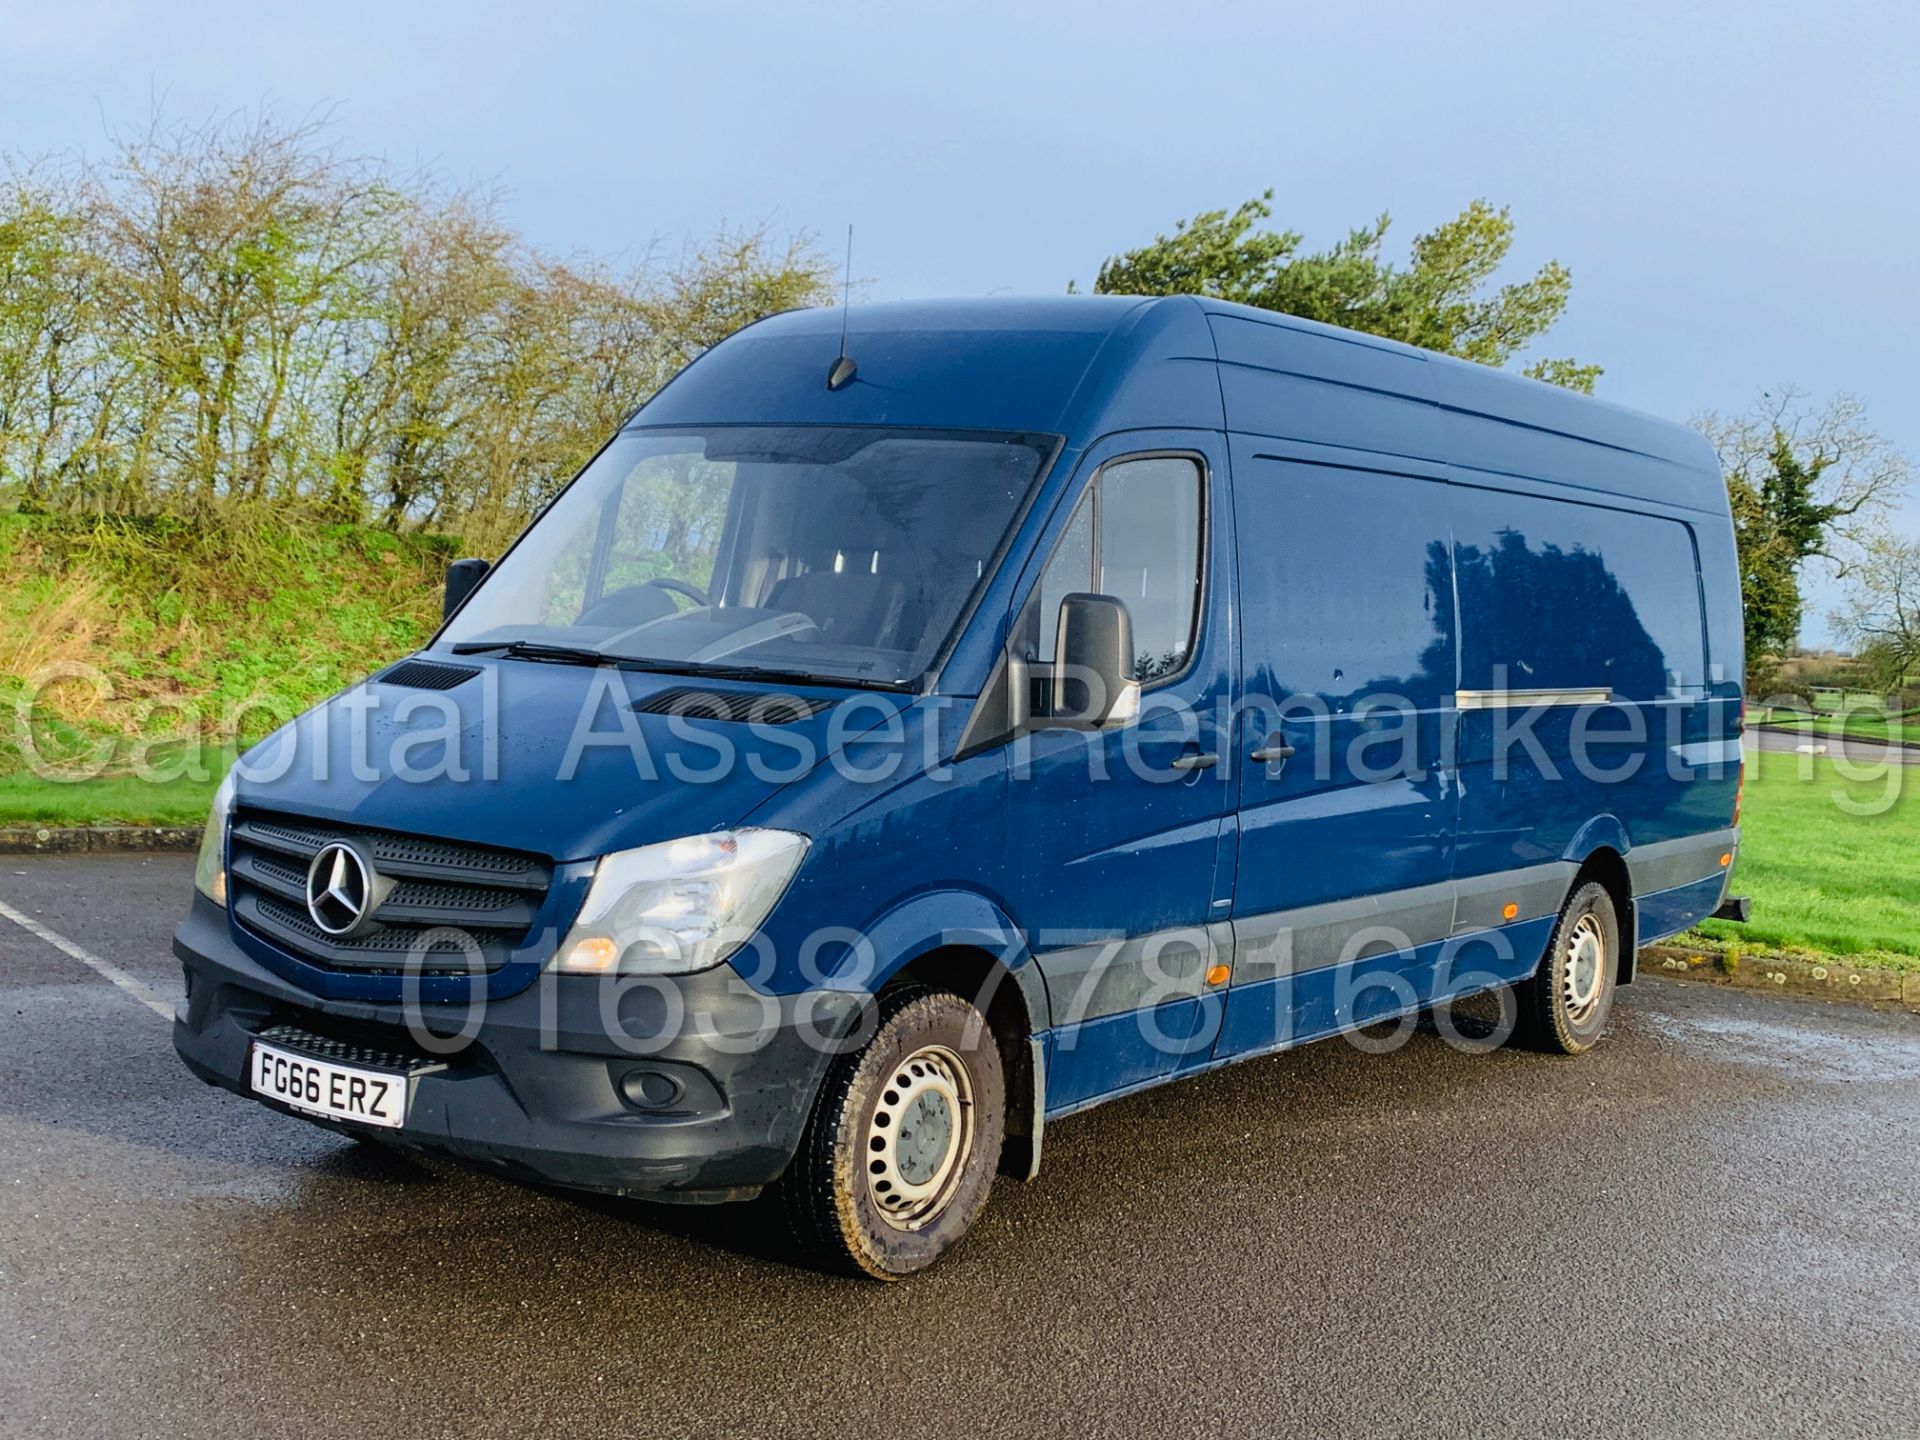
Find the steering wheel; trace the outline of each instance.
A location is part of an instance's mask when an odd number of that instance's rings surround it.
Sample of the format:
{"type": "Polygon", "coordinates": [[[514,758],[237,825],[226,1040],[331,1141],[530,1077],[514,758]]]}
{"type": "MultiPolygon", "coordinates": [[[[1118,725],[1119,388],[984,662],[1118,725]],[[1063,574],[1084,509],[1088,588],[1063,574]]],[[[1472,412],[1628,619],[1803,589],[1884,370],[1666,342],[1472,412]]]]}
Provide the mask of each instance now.
{"type": "Polygon", "coordinates": [[[712,602],[706,592],[692,583],[672,577],[663,576],[651,579],[645,584],[687,597],[703,608],[711,608],[712,602]]]}

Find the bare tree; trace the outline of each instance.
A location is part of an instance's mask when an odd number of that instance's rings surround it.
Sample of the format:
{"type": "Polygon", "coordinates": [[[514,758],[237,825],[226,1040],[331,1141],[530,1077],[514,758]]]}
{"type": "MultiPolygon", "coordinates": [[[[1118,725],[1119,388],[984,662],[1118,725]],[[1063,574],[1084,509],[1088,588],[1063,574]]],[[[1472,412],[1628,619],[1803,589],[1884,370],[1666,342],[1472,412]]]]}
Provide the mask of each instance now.
{"type": "Polygon", "coordinates": [[[528,247],[500,219],[494,194],[449,192],[430,176],[398,177],[385,166],[339,153],[320,123],[282,125],[269,116],[180,125],[157,116],[100,166],[9,164],[0,193],[0,482],[31,506],[135,513],[233,503],[313,506],[336,518],[459,531],[478,550],[501,546],[625,418],[682,365],[738,327],[773,311],[830,299],[829,268],[805,236],[777,242],[766,230],[721,230],[662,266],[650,258],[620,273],[589,256],[561,260],[528,247]]]}
{"type": "Polygon", "coordinates": [[[1751,412],[1727,419],[1707,414],[1694,422],[1714,443],[1727,484],[1741,566],[1749,686],[1756,690],[1776,689],[1779,664],[1795,645],[1804,609],[1800,575],[1807,560],[1822,557],[1841,575],[1860,560],[1910,480],[1908,458],[1868,427],[1864,405],[1844,394],[1817,408],[1791,387],[1764,394],[1751,412]]]}
{"type": "Polygon", "coordinates": [[[1855,645],[1875,684],[1892,689],[1909,683],[1920,670],[1920,541],[1884,534],[1869,543],[1859,564],[1852,570],[1846,609],[1832,617],[1836,631],[1855,645]]]}
{"type": "Polygon", "coordinates": [[[1783,448],[1812,479],[1809,501],[1823,515],[1817,546],[1806,554],[1828,559],[1842,572],[1859,558],[1862,546],[1882,527],[1890,510],[1909,487],[1911,460],[1869,426],[1865,402],[1844,393],[1818,405],[1792,385],[1765,391],[1749,412],[1725,418],[1708,413],[1694,422],[1714,444],[1726,480],[1760,495],[1777,473],[1783,448]]]}
{"type": "Polygon", "coordinates": [[[112,343],[102,310],[104,270],[93,243],[99,224],[81,173],[71,166],[10,166],[0,203],[0,480],[16,483],[29,503],[45,503],[56,491],[71,490],[89,503],[101,503],[97,476],[110,468],[109,439],[120,397],[130,378],[130,366],[112,343]]]}

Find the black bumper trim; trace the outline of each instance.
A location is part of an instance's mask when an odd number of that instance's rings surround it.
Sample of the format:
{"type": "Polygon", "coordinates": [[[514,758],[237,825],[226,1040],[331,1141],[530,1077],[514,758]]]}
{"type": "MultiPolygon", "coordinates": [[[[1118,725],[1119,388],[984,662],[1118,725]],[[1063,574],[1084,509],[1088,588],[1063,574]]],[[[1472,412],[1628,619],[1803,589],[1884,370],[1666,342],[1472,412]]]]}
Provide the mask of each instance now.
{"type": "MultiPolygon", "coordinates": [[[[836,991],[773,998],[753,990],[729,967],[623,989],[604,1004],[601,983],[576,977],[544,977],[518,995],[492,1000],[465,1048],[422,1047],[406,1030],[401,1007],[317,998],[256,963],[233,943],[226,913],[198,894],[173,943],[187,975],[187,1002],[175,1020],[174,1045],[187,1066],[208,1082],[271,1105],[248,1090],[248,1049],[275,1026],[293,1026],[329,1045],[410,1057],[425,1049],[440,1063],[413,1071],[407,1125],[397,1131],[302,1119],[567,1188],[684,1201],[742,1198],[778,1178],[791,1158],[833,1051],[829,1042],[854,1031],[863,997],[836,991]],[[672,1084],[637,1084],[635,1071],[660,1072],[672,1084]],[[648,1094],[670,1097],[656,1107],[648,1094]]],[[[460,1029],[460,1007],[423,1007],[442,1034],[460,1029]]]]}

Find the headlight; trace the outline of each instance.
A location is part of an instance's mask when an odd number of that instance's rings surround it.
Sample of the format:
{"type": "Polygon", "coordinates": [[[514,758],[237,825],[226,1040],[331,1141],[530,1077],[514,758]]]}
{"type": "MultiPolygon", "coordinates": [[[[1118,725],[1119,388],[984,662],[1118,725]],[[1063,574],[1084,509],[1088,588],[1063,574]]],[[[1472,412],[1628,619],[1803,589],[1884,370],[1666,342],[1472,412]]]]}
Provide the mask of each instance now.
{"type": "Polygon", "coordinates": [[[196,888],[214,902],[224,907],[227,900],[227,877],[224,866],[227,828],[234,800],[234,781],[231,769],[217,789],[212,802],[197,856],[194,878],[196,888]]]}
{"type": "Polygon", "coordinates": [[[701,835],[609,854],[601,858],[579,915],[550,964],[555,972],[583,974],[681,974],[706,969],[723,962],[753,935],[785,891],[808,847],[806,836],[777,830],[744,829],[701,835]]]}

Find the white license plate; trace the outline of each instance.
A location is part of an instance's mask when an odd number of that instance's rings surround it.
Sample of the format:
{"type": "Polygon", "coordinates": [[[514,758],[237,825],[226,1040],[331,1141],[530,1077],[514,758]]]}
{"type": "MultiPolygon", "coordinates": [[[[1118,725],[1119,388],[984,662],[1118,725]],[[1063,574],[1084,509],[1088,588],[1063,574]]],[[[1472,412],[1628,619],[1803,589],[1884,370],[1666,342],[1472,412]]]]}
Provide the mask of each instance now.
{"type": "Polygon", "coordinates": [[[256,1041],[250,1054],[251,1090],[303,1111],[326,1117],[397,1129],[404,1124],[406,1104],[406,1078],[399,1075],[332,1064],[256,1041]]]}

